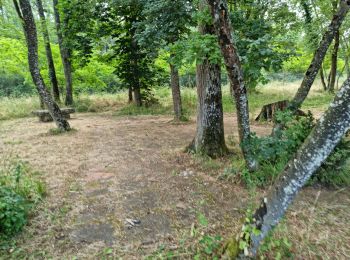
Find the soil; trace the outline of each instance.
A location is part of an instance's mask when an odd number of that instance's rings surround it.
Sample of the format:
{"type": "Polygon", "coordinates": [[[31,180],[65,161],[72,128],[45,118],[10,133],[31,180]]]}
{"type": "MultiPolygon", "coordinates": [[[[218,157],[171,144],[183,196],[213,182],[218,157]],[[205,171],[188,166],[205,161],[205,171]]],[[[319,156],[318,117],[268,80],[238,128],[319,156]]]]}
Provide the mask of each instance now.
{"type": "MultiPolygon", "coordinates": [[[[29,162],[36,170],[40,171],[47,185],[48,195],[17,240],[17,247],[12,251],[12,258],[21,253],[30,258],[77,259],[95,259],[104,256],[128,259],[140,259],[158,252],[160,247],[169,250],[179,248],[182,240],[191,241],[190,234],[194,227],[200,229],[197,215],[202,214],[207,218],[209,225],[201,230],[213,234],[219,234],[225,238],[240,231],[242,219],[252,199],[261,197],[264,191],[258,189],[253,195],[241,184],[218,178],[230,163],[230,159],[234,154],[219,160],[209,161],[184,152],[184,147],[190,143],[195,133],[195,121],[177,125],[171,121],[171,117],[157,116],[117,117],[108,112],[101,114],[75,114],[70,121],[72,127],[77,130],[67,134],[55,135],[48,134],[53,123],[38,123],[35,118],[6,121],[0,122],[0,156],[14,155],[29,162]]],[[[336,191],[313,188],[306,188],[300,195],[289,212],[285,222],[289,230],[285,235],[290,236],[293,241],[293,250],[301,259],[323,257],[344,259],[350,256],[350,235],[347,220],[349,216],[350,197],[348,189],[336,191]]],[[[237,143],[237,129],[234,117],[225,116],[225,128],[227,140],[237,143]]],[[[271,127],[252,122],[252,129],[259,135],[269,134],[271,127]]],[[[190,254],[179,258],[191,258],[190,254]]],[[[0,258],[11,258],[9,254],[0,258]]]]}

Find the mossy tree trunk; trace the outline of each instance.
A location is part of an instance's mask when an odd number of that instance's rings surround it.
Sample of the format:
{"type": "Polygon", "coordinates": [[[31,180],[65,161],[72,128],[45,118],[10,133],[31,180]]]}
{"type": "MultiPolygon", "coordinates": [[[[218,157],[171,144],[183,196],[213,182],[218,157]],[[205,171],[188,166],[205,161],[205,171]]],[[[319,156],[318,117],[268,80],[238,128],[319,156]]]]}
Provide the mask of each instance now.
{"type": "Polygon", "coordinates": [[[70,130],[70,126],[68,122],[64,118],[60,109],[53,99],[51,95],[47,90],[45,84],[41,75],[39,67],[37,35],[36,27],[31,7],[29,0],[19,0],[19,5],[17,1],[18,0],[14,0],[14,3],[19,16],[22,21],[24,31],[28,50],[28,59],[29,69],[34,83],[38,91],[41,98],[47,107],[49,112],[56,124],[59,129],[66,131],[70,130]]]}
{"type": "Polygon", "coordinates": [[[51,80],[52,90],[53,96],[56,102],[60,102],[60,96],[58,84],[55,67],[53,59],[50,41],[50,39],[47,27],[45,15],[43,6],[41,0],[37,0],[37,5],[38,11],[40,18],[41,24],[41,28],[44,40],[45,46],[46,55],[48,64],[49,74],[50,82],[51,80]]]}
{"type": "Polygon", "coordinates": [[[258,166],[249,146],[250,138],[249,108],[248,103],[247,90],[243,78],[243,73],[237,50],[232,38],[232,29],[227,6],[227,1],[221,0],[207,0],[213,18],[215,30],[218,37],[219,44],[223,55],[232,91],[236,106],[237,114],[237,120],[242,151],[248,168],[252,171],[256,170],[258,166]]]}
{"type": "MultiPolygon", "coordinates": [[[[197,117],[197,126],[196,135],[190,147],[193,150],[198,153],[207,155],[211,157],[219,157],[227,153],[227,148],[225,142],[223,116],[222,96],[221,83],[221,72],[220,65],[212,63],[206,57],[201,63],[197,64],[196,73],[196,79],[198,100],[197,117]]],[[[198,28],[201,34],[215,34],[214,29],[212,25],[200,24],[198,28]]],[[[202,1],[199,6],[203,9],[205,6],[205,1],[202,1]]]]}
{"type": "MultiPolygon", "coordinates": [[[[350,77],[345,82],[333,101],[327,111],[318,122],[314,129],[301,147],[287,165],[280,175],[278,179],[268,193],[254,215],[255,222],[246,225],[252,225],[251,229],[256,228],[261,232],[257,235],[252,232],[248,241],[244,241],[249,245],[246,251],[251,256],[255,256],[261,242],[268,234],[271,229],[279,223],[289,206],[294,200],[297,194],[312,175],[328,157],[350,128],[350,77]]],[[[233,248],[231,245],[226,248],[233,248]]]]}
{"type": "Polygon", "coordinates": [[[71,55],[71,51],[67,46],[63,38],[63,34],[62,29],[61,20],[58,8],[58,0],[53,0],[53,3],[55,20],[57,35],[60,51],[63,66],[65,78],[66,90],[65,104],[68,105],[72,105],[73,103],[73,91],[72,72],[71,55]]]}

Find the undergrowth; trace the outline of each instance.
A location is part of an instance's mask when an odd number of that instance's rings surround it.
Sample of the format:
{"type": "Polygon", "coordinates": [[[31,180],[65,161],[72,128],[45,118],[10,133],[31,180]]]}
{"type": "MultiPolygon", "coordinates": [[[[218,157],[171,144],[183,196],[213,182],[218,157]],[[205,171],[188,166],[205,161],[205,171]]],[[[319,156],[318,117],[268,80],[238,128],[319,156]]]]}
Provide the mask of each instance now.
{"type": "MultiPolygon", "coordinates": [[[[249,187],[264,187],[272,185],[274,181],[309,135],[315,126],[315,120],[310,112],[305,116],[293,116],[288,112],[279,112],[276,117],[276,121],[285,125],[285,129],[272,136],[259,137],[253,134],[251,139],[249,145],[255,157],[259,163],[259,169],[253,173],[249,172],[245,167],[244,163],[234,162],[232,169],[227,169],[222,176],[226,178],[239,177],[249,187]]],[[[344,138],[337,146],[325,162],[321,166],[317,172],[315,172],[307,184],[309,185],[319,184],[328,187],[337,187],[350,185],[350,140],[344,138]]]]}
{"type": "Polygon", "coordinates": [[[40,179],[39,173],[33,170],[29,165],[29,164],[18,159],[7,158],[0,162],[0,249],[7,248],[11,243],[11,238],[23,229],[22,228],[27,224],[29,215],[36,204],[44,197],[46,190],[44,183],[40,179]]]}

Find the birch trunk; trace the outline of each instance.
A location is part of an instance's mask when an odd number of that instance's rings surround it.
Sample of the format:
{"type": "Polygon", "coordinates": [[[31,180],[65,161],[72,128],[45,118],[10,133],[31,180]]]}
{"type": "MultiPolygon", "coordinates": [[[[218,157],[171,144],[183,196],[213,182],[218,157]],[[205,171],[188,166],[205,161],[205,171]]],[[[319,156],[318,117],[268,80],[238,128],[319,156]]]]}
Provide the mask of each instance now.
{"type": "Polygon", "coordinates": [[[66,87],[66,93],[65,104],[68,105],[72,105],[73,103],[72,80],[72,71],[71,56],[71,52],[64,42],[61,24],[60,13],[59,15],[58,4],[58,0],[53,0],[54,12],[56,28],[58,41],[61,55],[62,62],[64,70],[65,79],[66,87]]]}
{"type": "Polygon", "coordinates": [[[66,131],[70,130],[70,126],[68,122],[64,118],[60,109],[54,101],[49,93],[46,88],[42,77],[40,73],[38,58],[38,50],[37,35],[35,23],[31,7],[29,0],[19,0],[19,6],[17,0],[14,0],[15,6],[17,6],[19,10],[18,11],[19,16],[22,20],[22,22],[28,49],[28,57],[29,69],[34,83],[38,91],[41,98],[47,107],[49,112],[56,124],[59,129],[66,131]]]}
{"type": "Polygon", "coordinates": [[[212,17],[213,17],[215,30],[218,37],[219,43],[224,59],[229,78],[234,100],[236,105],[237,115],[237,119],[240,141],[242,147],[242,151],[246,161],[247,166],[252,172],[258,167],[257,163],[252,154],[249,147],[250,135],[249,111],[247,94],[247,90],[243,78],[243,73],[237,49],[231,35],[232,29],[229,17],[229,14],[226,1],[222,0],[207,0],[209,5],[212,17]]]}
{"type": "Polygon", "coordinates": [[[312,175],[328,157],[350,128],[350,77],[344,83],[341,89],[337,94],[327,111],[318,122],[314,129],[294,157],[288,164],[280,176],[263,201],[259,209],[254,213],[255,223],[251,224],[261,230],[259,235],[250,234],[250,238],[248,250],[250,256],[255,256],[261,242],[267,235],[272,228],[277,225],[284,215],[288,207],[294,200],[297,194],[312,175]]]}
{"type": "Polygon", "coordinates": [[[40,18],[41,24],[41,28],[44,40],[45,46],[46,55],[48,64],[49,73],[49,77],[51,82],[53,95],[56,102],[60,102],[60,96],[57,78],[56,75],[55,67],[53,59],[51,47],[50,43],[50,39],[47,27],[45,15],[43,7],[42,2],[41,0],[37,0],[37,6],[40,18]]]}

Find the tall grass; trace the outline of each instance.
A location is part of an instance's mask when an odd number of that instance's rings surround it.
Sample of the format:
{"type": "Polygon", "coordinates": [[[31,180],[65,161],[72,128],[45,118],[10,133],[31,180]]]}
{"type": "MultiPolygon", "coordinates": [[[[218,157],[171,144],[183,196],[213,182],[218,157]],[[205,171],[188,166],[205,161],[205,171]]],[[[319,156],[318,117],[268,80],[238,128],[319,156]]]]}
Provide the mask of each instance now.
{"type": "MultiPolygon", "coordinates": [[[[75,97],[75,107],[78,112],[98,112],[113,111],[117,115],[121,116],[126,115],[173,115],[171,92],[170,88],[163,87],[154,89],[154,94],[159,102],[149,107],[144,107],[138,108],[132,104],[128,104],[128,95],[126,91],[114,94],[92,94],[94,95],[82,94],[75,97]]],[[[265,104],[292,98],[300,85],[300,80],[292,82],[278,81],[273,81],[264,86],[259,86],[256,90],[248,95],[250,111],[252,118],[256,115],[265,104]]],[[[37,97],[24,97],[22,98],[0,98],[0,120],[26,117],[31,115],[31,111],[39,109],[39,101],[37,97]]],[[[335,95],[324,92],[319,81],[316,81],[303,105],[302,109],[318,113],[325,111],[335,95]]],[[[182,88],[182,100],[184,112],[186,116],[195,116],[197,107],[197,94],[195,88],[182,88]]],[[[223,108],[225,113],[231,113],[235,112],[235,106],[229,90],[229,86],[223,86],[223,108]]]]}
{"type": "Polygon", "coordinates": [[[31,111],[35,110],[40,108],[40,103],[38,97],[31,97],[11,98],[4,97],[0,98],[0,120],[5,120],[10,119],[27,117],[31,115],[31,111]]]}

